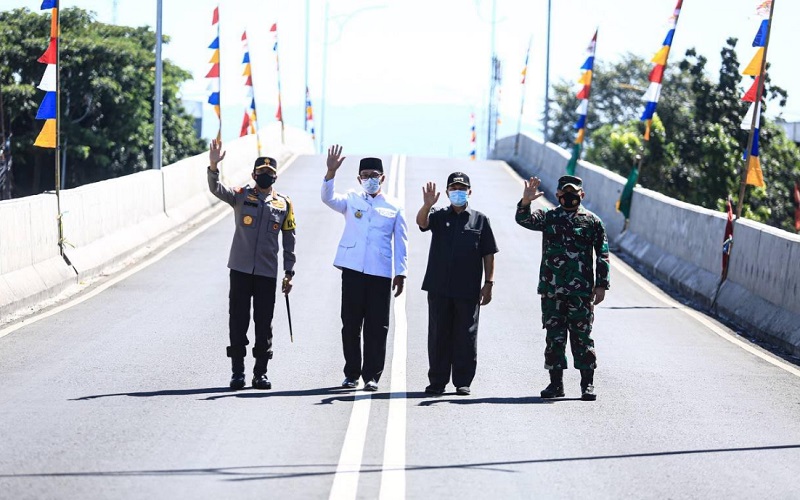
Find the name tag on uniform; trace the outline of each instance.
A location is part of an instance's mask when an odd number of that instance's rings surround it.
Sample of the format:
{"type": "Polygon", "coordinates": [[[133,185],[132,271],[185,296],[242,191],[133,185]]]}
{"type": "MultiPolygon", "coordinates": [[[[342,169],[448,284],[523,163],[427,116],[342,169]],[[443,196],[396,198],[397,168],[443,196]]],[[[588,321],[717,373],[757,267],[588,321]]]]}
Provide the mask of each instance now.
{"type": "Polygon", "coordinates": [[[394,218],[395,217],[397,212],[394,210],[387,208],[380,207],[376,207],[375,210],[378,214],[384,217],[390,218],[394,218]]]}
{"type": "Polygon", "coordinates": [[[246,206],[258,207],[259,205],[257,202],[245,201],[244,204],[246,206]]]}

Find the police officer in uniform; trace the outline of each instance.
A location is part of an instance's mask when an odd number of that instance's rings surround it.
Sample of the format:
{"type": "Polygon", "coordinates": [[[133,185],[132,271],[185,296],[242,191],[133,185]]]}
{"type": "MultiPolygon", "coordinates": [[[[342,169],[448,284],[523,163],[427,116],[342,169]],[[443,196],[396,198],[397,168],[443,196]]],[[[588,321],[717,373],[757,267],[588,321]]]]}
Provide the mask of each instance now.
{"type": "Polygon", "coordinates": [[[342,301],[341,308],[343,352],[345,359],[343,388],[356,388],[359,377],[363,378],[365,391],[376,391],[384,368],[390,311],[391,291],[396,289],[395,298],[403,292],[407,270],[407,228],[403,209],[399,202],[384,195],[381,188],[385,180],[382,162],[379,158],[364,158],[360,160],[358,180],[362,187],[360,191],[351,190],[346,193],[335,193],[334,179],[345,158],[341,156],[342,146],[335,145],[328,149],[327,170],[321,189],[321,201],[345,217],[345,228],[336,252],[334,266],[342,271],[342,301]],[[363,326],[364,357],[362,366],[361,336],[363,326]]]}
{"type": "Polygon", "coordinates": [[[560,205],[552,210],[544,209],[531,210],[531,202],[544,194],[538,190],[540,179],[534,177],[525,182],[523,196],[517,207],[515,219],[523,228],[543,232],[543,249],[538,289],[541,298],[542,322],[546,332],[545,368],[550,372],[550,383],[541,393],[542,398],[564,397],[563,370],[567,368],[566,347],[568,333],[575,368],[581,370],[581,400],[594,401],[596,397],[593,383],[596,357],[591,331],[594,318],[594,306],[602,302],[609,287],[610,268],[608,243],[604,224],[599,217],[582,206],[581,201],[585,195],[580,177],[563,176],[559,179],[556,195],[560,205]],[[593,265],[593,250],[596,261],[596,270],[593,265]]]}
{"type": "Polygon", "coordinates": [[[489,220],[484,214],[470,207],[468,201],[472,191],[469,177],[464,172],[454,172],[447,178],[447,191],[450,207],[442,209],[432,209],[439,197],[434,183],[430,182],[423,188],[423,205],[417,214],[416,221],[421,231],[431,231],[432,235],[427,268],[422,287],[428,294],[429,325],[428,329],[429,385],[424,392],[434,395],[443,394],[451,376],[458,395],[469,396],[477,365],[477,338],[480,307],[489,304],[492,298],[494,265],[494,255],[498,250],[489,220]]]}
{"type": "Polygon", "coordinates": [[[255,343],[252,351],[255,361],[253,372],[252,387],[258,389],[271,389],[271,383],[267,376],[268,361],[273,358],[272,343],[272,325],[278,273],[279,234],[282,240],[284,276],[282,282],[282,292],[287,294],[291,291],[295,260],[295,221],[292,204],[288,197],[275,191],[273,185],[277,178],[277,161],[269,157],[256,158],[252,175],[256,185],[231,189],[220,182],[217,165],[226,157],[221,143],[213,139],[209,153],[208,184],[210,190],[215,196],[233,207],[236,225],[228,263],[230,269],[229,322],[230,345],[227,349],[227,354],[231,359],[233,373],[230,383],[231,389],[242,389],[245,385],[245,369],[244,360],[248,343],[247,332],[250,321],[251,299],[255,329],[255,343]]]}

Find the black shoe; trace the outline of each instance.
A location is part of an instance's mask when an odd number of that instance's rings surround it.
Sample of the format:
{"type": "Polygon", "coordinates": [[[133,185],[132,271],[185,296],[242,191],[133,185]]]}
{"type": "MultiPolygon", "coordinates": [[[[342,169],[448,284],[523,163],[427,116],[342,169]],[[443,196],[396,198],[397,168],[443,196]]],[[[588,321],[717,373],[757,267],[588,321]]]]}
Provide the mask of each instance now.
{"type": "Polygon", "coordinates": [[[231,378],[230,383],[230,388],[236,390],[241,389],[245,387],[245,377],[243,373],[234,373],[231,378]]]}
{"type": "Polygon", "coordinates": [[[457,387],[456,393],[457,395],[466,396],[470,395],[471,392],[470,387],[467,386],[457,387]]]}
{"type": "Polygon", "coordinates": [[[341,385],[341,387],[345,388],[354,389],[356,388],[358,384],[357,380],[356,380],[349,378],[345,378],[341,385]]]}
{"type": "Polygon", "coordinates": [[[252,380],[252,387],[255,389],[264,390],[268,390],[272,388],[271,383],[268,378],[266,374],[261,374],[263,375],[254,376],[252,380]]]}
{"type": "Polygon", "coordinates": [[[377,382],[370,380],[370,381],[366,383],[363,389],[365,391],[374,392],[378,390],[378,386],[377,382]]]}
{"type": "Polygon", "coordinates": [[[432,385],[430,385],[425,388],[425,393],[431,395],[440,395],[444,394],[445,390],[443,387],[439,387],[432,385]]]}
{"type": "Polygon", "coordinates": [[[586,401],[595,401],[597,397],[594,391],[594,386],[590,384],[585,386],[581,386],[582,395],[581,396],[581,400],[586,401]]]}
{"type": "Polygon", "coordinates": [[[563,383],[553,383],[551,382],[545,389],[541,391],[540,396],[544,399],[551,399],[565,396],[564,390],[563,383]]]}

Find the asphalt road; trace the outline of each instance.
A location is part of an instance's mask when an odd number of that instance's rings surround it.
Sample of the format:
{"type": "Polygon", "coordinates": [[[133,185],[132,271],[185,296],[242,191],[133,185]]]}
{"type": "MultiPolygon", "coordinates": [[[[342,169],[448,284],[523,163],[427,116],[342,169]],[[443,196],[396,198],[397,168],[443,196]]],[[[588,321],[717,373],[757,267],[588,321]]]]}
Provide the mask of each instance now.
{"type": "MultiPolygon", "coordinates": [[[[298,157],[280,177],[276,187],[294,199],[298,224],[297,274],[291,298],[295,343],[290,343],[283,300],[276,303],[275,357],[270,366],[271,391],[230,391],[227,346],[227,256],[234,225],[230,215],[162,258],[97,295],[0,338],[0,498],[443,498],[799,498],[800,490],[800,371],[754,346],[744,345],[727,328],[677,303],[613,256],[611,289],[597,310],[594,333],[599,361],[596,377],[597,402],[580,402],[577,370],[566,371],[567,398],[547,402],[537,396],[548,380],[543,365],[544,336],[536,287],[541,237],[514,224],[514,207],[521,193],[520,179],[502,163],[384,156],[388,177],[385,189],[405,199],[410,239],[410,275],[403,299],[394,301],[386,369],[378,394],[338,389],[343,375],[339,317],[340,273],[331,265],[344,220],[318,200],[325,163],[323,157],[298,157]],[[412,223],[422,200],[421,185],[430,179],[442,185],[450,171],[466,170],[474,185],[471,206],[490,217],[499,246],[493,301],[481,311],[477,376],[470,396],[427,396],[427,301],[420,289],[430,238],[412,223]]],[[[355,187],[357,157],[348,157],[337,179],[339,188],[355,187]]]]}

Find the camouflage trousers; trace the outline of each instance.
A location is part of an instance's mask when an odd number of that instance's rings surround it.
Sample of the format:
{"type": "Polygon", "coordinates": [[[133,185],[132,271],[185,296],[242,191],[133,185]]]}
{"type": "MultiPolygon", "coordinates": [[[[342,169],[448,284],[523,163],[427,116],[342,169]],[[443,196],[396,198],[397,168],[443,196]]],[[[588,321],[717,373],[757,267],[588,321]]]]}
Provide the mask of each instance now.
{"type": "Polygon", "coordinates": [[[542,323],[546,330],[545,369],[565,369],[569,367],[566,356],[567,333],[576,369],[596,369],[596,357],[593,340],[591,334],[594,317],[593,308],[591,297],[586,297],[570,295],[541,295],[542,323]]]}

